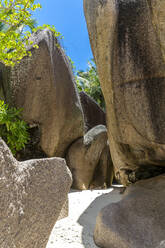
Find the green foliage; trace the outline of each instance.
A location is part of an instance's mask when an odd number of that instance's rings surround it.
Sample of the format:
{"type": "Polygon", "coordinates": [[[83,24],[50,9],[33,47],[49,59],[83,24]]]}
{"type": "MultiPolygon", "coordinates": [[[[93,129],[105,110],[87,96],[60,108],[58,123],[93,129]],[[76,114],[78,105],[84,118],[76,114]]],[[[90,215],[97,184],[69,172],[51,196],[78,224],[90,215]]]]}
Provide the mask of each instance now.
{"type": "Polygon", "coordinates": [[[87,71],[77,71],[76,80],[78,88],[79,91],[83,91],[87,93],[89,95],[99,104],[101,108],[105,109],[105,103],[104,99],[100,85],[100,82],[98,77],[96,65],[93,59],[92,60],[88,62],[88,67],[87,71]]]}
{"type": "Polygon", "coordinates": [[[73,73],[75,73],[75,70],[76,68],[74,63],[70,57],[70,56],[67,55],[68,58],[72,69],[73,73]]]}
{"type": "MultiPolygon", "coordinates": [[[[30,51],[26,51],[26,46],[34,44],[28,40],[32,33],[26,29],[28,28],[34,32],[39,29],[43,29],[48,28],[53,32],[56,37],[61,36],[59,32],[57,32],[54,26],[46,25],[40,26],[35,29],[34,21],[32,17],[32,14],[36,9],[41,8],[41,5],[34,0],[0,0],[0,45],[1,43],[0,50],[0,62],[1,62],[8,66],[13,66],[21,60],[24,56],[31,55],[30,51]]],[[[36,47],[38,46],[33,46],[36,47]]]]}
{"type": "Polygon", "coordinates": [[[27,124],[22,120],[20,118],[21,109],[11,108],[9,108],[7,104],[4,103],[4,101],[0,100],[0,135],[5,141],[7,143],[11,150],[14,155],[17,154],[15,153],[25,147],[25,145],[28,141],[29,139],[29,135],[27,130],[28,128],[27,124]]]}

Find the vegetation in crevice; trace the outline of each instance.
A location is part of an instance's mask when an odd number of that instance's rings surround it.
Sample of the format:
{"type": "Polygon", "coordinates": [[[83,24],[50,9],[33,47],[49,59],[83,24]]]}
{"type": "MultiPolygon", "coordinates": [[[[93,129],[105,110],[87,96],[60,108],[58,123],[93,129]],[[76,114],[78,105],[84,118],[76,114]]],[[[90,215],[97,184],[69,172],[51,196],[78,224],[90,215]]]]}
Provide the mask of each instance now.
{"type": "Polygon", "coordinates": [[[77,86],[79,91],[83,91],[93,98],[99,105],[101,108],[105,110],[105,103],[103,95],[101,88],[99,79],[96,66],[94,59],[91,59],[91,61],[88,61],[88,67],[86,71],[80,70],[76,72],[76,78],[77,86]]]}
{"type": "Polygon", "coordinates": [[[1,100],[0,101],[0,136],[8,145],[14,155],[16,155],[16,153],[25,147],[25,144],[27,144],[29,140],[28,126],[26,122],[21,119],[21,109],[17,109],[13,107],[11,108],[1,100]]]}

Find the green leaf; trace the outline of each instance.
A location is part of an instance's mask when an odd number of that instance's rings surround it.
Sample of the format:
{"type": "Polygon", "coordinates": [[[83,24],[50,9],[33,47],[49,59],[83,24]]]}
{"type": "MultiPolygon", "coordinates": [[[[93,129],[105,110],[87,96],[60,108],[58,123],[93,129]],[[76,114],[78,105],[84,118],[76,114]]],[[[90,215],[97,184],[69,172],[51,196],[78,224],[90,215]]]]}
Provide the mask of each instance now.
{"type": "Polygon", "coordinates": [[[103,95],[101,89],[99,79],[97,72],[97,69],[94,61],[92,58],[92,60],[88,62],[88,68],[86,71],[78,70],[76,74],[76,80],[77,86],[79,91],[83,91],[85,92],[93,98],[100,106],[102,108],[105,110],[105,103],[103,95]]]}
{"type": "Polygon", "coordinates": [[[20,119],[22,109],[10,108],[3,102],[5,101],[0,100],[0,135],[7,143],[13,154],[15,155],[17,151],[18,151],[25,147],[25,145],[29,140],[28,126],[26,122],[20,119]]]}
{"type": "Polygon", "coordinates": [[[34,0],[0,0],[0,42],[1,46],[0,47],[0,62],[1,62],[8,66],[13,66],[17,63],[19,63],[24,56],[29,56],[32,54],[26,51],[26,46],[30,44],[29,38],[31,35],[32,30],[35,31],[46,28],[50,29],[56,37],[62,37],[60,33],[56,30],[54,26],[44,24],[43,26],[37,27],[36,22],[32,17],[32,14],[36,9],[41,8],[41,5],[34,0]],[[27,28],[29,28],[31,32],[27,32],[27,28]]]}

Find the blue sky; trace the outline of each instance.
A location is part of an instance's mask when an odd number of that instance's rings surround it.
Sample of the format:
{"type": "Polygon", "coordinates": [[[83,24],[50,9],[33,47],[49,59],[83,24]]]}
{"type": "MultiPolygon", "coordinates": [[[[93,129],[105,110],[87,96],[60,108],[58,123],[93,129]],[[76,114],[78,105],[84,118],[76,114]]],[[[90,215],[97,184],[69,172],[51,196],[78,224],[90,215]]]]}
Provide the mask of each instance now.
{"type": "Polygon", "coordinates": [[[36,12],[35,17],[37,20],[39,25],[46,24],[54,25],[59,32],[65,37],[62,42],[62,46],[65,48],[67,55],[69,55],[74,62],[77,70],[83,69],[84,71],[87,67],[87,61],[93,57],[90,46],[85,19],[83,11],[83,0],[37,0],[42,5],[42,9],[36,12]]]}

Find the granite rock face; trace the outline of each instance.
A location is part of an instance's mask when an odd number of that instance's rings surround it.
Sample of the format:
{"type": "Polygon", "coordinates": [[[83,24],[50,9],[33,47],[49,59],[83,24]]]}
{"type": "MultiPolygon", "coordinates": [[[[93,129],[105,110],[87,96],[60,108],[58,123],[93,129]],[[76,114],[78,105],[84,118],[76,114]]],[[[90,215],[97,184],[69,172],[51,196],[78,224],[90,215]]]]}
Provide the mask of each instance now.
{"type": "Polygon", "coordinates": [[[106,104],[107,123],[111,154],[114,166],[116,176],[125,185],[136,182],[140,179],[152,177],[157,175],[157,167],[162,166],[160,174],[164,172],[165,160],[165,59],[165,27],[164,23],[165,13],[165,1],[153,1],[137,0],[133,1],[111,0],[84,0],[84,9],[92,50],[94,55],[103,92],[106,104]],[[141,175],[140,171],[146,172],[141,175]]]}
{"type": "Polygon", "coordinates": [[[66,201],[64,202],[66,203],[64,203],[59,216],[58,219],[59,220],[60,220],[64,218],[68,217],[69,213],[69,197],[67,197],[66,201]]]}
{"type": "Polygon", "coordinates": [[[112,186],[113,178],[114,175],[113,170],[113,165],[112,160],[110,154],[109,147],[107,144],[102,151],[101,155],[99,159],[99,161],[95,169],[93,176],[92,181],[90,185],[90,189],[96,189],[102,187],[107,188],[112,186]]]}
{"type": "Polygon", "coordinates": [[[68,151],[66,158],[67,164],[71,171],[73,176],[73,188],[84,190],[89,188],[102,187],[107,183],[107,179],[110,184],[110,178],[112,177],[113,171],[112,163],[110,159],[109,152],[107,148],[107,129],[102,125],[98,125],[86,133],[83,138],[79,139],[71,145],[68,151]],[[106,174],[109,173],[109,175],[106,174]]]}
{"type": "Polygon", "coordinates": [[[71,173],[67,167],[64,159],[58,158],[31,160],[23,162],[18,162],[12,155],[9,149],[3,140],[0,138],[0,215],[0,248],[21,248],[36,247],[45,248],[52,229],[59,216],[64,204],[67,200],[67,196],[72,182],[71,173]]]}
{"type": "Polygon", "coordinates": [[[94,234],[94,238],[96,243],[99,247],[108,248],[165,248],[165,214],[164,216],[165,209],[164,199],[165,191],[165,173],[163,175],[145,180],[142,180],[127,188],[125,192],[122,200],[116,203],[111,204],[102,209],[98,216],[96,221],[96,225],[94,234]]]}
{"type": "Polygon", "coordinates": [[[105,113],[95,101],[88,95],[84,92],[83,91],[79,93],[80,97],[80,100],[82,107],[84,115],[85,128],[85,132],[89,131],[92,128],[98,125],[105,125],[106,127],[106,117],[105,113]]]}
{"type": "Polygon", "coordinates": [[[69,61],[63,50],[59,45],[52,32],[46,29],[33,34],[31,38],[32,41],[40,47],[38,49],[28,48],[32,53],[32,57],[26,57],[22,59],[21,63],[10,69],[2,67],[2,82],[3,94],[6,102],[19,108],[23,108],[23,119],[32,126],[38,126],[41,133],[40,144],[42,149],[46,154],[48,156],[53,156],[64,157],[67,147],[76,139],[83,136],[84,129],[83,114],[75,82],[69,61]]]}

